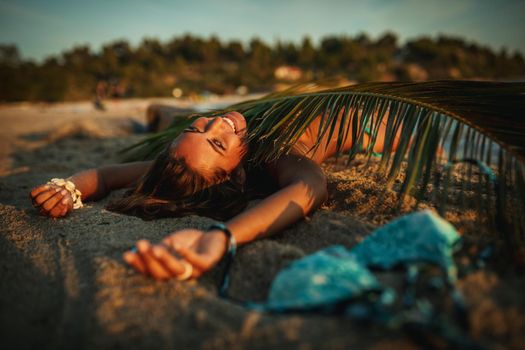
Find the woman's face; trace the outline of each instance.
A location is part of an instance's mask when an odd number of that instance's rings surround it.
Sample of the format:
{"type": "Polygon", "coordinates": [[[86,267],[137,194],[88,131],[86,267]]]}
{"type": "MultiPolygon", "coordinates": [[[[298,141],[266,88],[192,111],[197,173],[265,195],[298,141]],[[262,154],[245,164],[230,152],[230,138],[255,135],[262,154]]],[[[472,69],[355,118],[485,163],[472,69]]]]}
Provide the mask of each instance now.
{"type": "Polygon", "coordinates": [[[246,121],[242,114],[235,112],[230,112],[222,116],[208,118],[202,117],[197,119],[174,140],[171,146],[173,156],[184,158],[188,166],[198,171],[203,171],[204,174],[211,174],[218,168],[230,173],[239,165],[246,151],[246,146],[243,141],[246,135],[246,121]]]}

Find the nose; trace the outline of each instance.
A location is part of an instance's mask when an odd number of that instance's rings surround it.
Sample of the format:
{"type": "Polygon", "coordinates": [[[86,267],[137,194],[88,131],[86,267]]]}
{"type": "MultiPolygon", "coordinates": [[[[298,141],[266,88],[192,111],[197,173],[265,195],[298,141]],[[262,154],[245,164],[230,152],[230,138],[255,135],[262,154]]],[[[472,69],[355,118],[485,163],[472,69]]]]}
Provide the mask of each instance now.
{"type": "Polygon", "coordinates": [[[219,131],[223,129],[225,127],[224,122],[221,117],[213,117],[208,123],[206,129],[210,131],[219,131]]]}

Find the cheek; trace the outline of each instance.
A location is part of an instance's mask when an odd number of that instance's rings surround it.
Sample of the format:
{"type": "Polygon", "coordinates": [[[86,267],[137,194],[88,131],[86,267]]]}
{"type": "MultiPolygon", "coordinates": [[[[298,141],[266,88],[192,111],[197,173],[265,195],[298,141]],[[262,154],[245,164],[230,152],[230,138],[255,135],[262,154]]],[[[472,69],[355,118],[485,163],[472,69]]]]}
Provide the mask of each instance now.
{"type": "Polygon", "coordinates": [[[235,148],[235,152],[237,156],[238,157],[242,159],[247,152],[247,145],[242,142],[240,138],[239,137],[237,141],[237,145],[235,148]]]}
{"type": "Polygon", "coordinates": [[[240,164],[245,153],[242,146],[238,145],[237,147],[231,149],[226,158],[226,163],[224,167],[227,171],[230,171],[234,169],[240,164]]]}

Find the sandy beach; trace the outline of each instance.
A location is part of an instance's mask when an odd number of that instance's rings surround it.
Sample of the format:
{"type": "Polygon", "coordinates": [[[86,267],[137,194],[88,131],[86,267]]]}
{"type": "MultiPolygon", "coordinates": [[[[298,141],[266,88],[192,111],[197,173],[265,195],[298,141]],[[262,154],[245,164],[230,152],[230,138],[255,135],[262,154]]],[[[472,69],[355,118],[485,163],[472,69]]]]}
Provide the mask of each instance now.
{"type": "MultiPolygon", "coordinates": [[[[217,288],[222,265],[195,282],[158,282],[139,275],[122,263],[122,253],[141,238],[157,241],[174,230],[189,227],[206,228],[213,220],[196,216],[148,221],[107,211],[104,207],[110,199],[123,194],[119,191],[99,202],[92,202],[65,218],[54,220],[43,217],[32,207],[28,195],[32,188],[54,177],[66,177],[79,170],[121,161],[117,151],[145,137],[133,133],[134,126],[145,123],[145,109],[151,102],[174,103],[170,100],[138,100],[108,101],[106,111],[96,111],[90,102],[54,104],[21,104],[0,106],[0,330],[3,349],[60,349],[64,348],[115,349],[406,349],[429,348],[416,340],[409,331],[394,331],[381,326],[364,324],[344,317],[316,313],[279,315],[254,312],[235,302],[217,297],[217,288]]],[[[272,279],[289,262],[333,244],[353,247],[376,227],[410,210],[408,205],[397,210],[397,194],[385,188],[381,177],[364,171],[359,157],[348,169],[332,162],[325,166],[329,179],[330,198],[323,207],[306,220],[269,239],[258,241],[241,248],[231,270],[230,296],[240,301],[264,301],[272,279]]],[[[493,257],[485,266],[462,273],[479,250],[494,241],[494,236],[474,211],[451,211],[446,218],[463,234],[465,246],[455,259],[461,271],[458,286],[468,305],[468,328],[463,334],[474,343],[490,349],[523,349],[525,345],[525,275],[511,265],[501,249],[496,249],[493,257]]],[[[382,280],[402,285],[402,273],[382,273],[382,280]]],[[[443,348],[446,344],[428,334],[428,345],[443,348]]],[[[443,313],[448,316],[450,307],[444,300],[443,313]]],[[[421,207],[433,209],[429,203],[422,203],[421,207]]],[[[214,103],[230,103],[233,99],[214,103]]]]}

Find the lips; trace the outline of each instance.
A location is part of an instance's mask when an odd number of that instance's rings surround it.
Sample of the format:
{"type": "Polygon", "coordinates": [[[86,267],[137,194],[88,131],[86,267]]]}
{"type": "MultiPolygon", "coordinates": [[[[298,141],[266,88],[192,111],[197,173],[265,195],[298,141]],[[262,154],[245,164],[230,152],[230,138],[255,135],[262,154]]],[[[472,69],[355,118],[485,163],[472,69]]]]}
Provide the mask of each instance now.
{"type": "Polygon", "coordinates": [[[234,122],[228,117],[223,117],[223,121],[224,120],[230,125],[234,132],[235,134],[237,129],[234,122]]]}
{"type": "Polygon", "coordinates": [[[226,114],[222,117],[228,121],[226,122],[232,122],[234,127],[234,132],[239,135],[246,132],[246,121],[243,115],[238,112],[234,111],[226,113],[226,114]]]}

